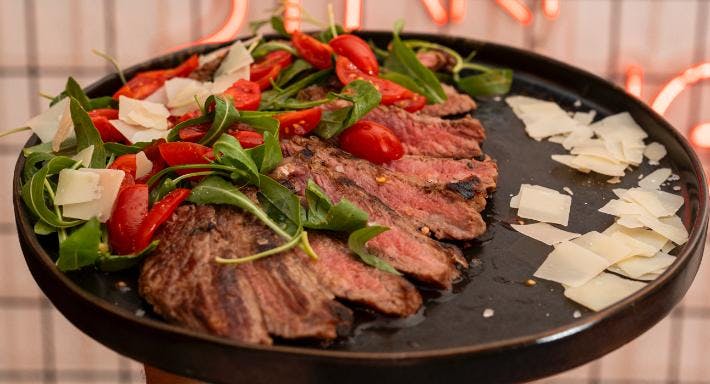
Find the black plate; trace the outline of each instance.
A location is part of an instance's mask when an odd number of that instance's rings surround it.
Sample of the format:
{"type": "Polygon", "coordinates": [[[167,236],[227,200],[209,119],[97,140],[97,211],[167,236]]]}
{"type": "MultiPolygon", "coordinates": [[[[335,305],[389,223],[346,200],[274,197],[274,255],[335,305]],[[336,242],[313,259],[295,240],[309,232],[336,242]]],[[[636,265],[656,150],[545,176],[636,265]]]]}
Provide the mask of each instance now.
{"type": "MultiPolygon", "coordinates": [[[[52,264],[53,240],[35,237],[28,215],[19,197],[19,175],[24,161],[20,158],[16,166],[14,204],[21,245],[32,274],[49,299],[79,329],[119,353],[175,373],[215,382],[360,382],[364,380],[411,383],[464,379],[468,381],[518,381],[541,377],[572,368],[603,355],[627,343],[661,320],[682,298],[694,278],[702,256],[708,216],[706,185],[701,165],[685,139],[662,118],[644,104],[601,78],[548,58],[514,48],[460,38],[409,33],[405,36],[439,42],[465,54],[478,49],[477,60],[516,70],[512,94],[523,94],[554,100],[569,110],[596,110],[600,116],[628,110],[653,140],[663,143],[669,151],[662,163],[681,177],[677,183],[686,200],[680,214],[690,233],[690,241],[678,251],[678,259],[665,274],[637,293],[597,314],[564,299],[560,284],[539,280],[533,288],[524,285],[551,248],[510,230],[506,223],[514,219],[515,212],[508,208],[510,196],[516,193],[521,183],[534,183],[561,190],[565,185],[575,191],[569,229],[578,232],[604,229],[613,222],[613,217],[595,211],[613,196],[611,188],[635,186],[639,174],[648,174],[652,168],[645,164],[627,175],[621,184],[608,184],[605,177],[583,175],[550,160],[550,154],[564,153],[560,145],[533,141],[524,134],[523,127],[503,101],[492,99],[480,100],[476,116],[483,122],[489,133],[483,149],[498,161],[500,168],[499,189],[490,200],[485,214],[490,230],[466,251],[473,264],[451,293],[425,292],[426,306],[420,314],[405,320],[392,320],[360,310],[353,336],[326,346],[309,344],[265,346],[246,345],[187,330],[158,319],[136,293],[136,271],[120,274],[107,274],[90,271],[63,275],[52,264]],[[485,308],[494,309],[494,317],[482,317],[485,308]],[[581,318],[574,318],[574,311],[581,311],[581,318]]],[[[209,51],[217,46],[204,46],[168,55],[128,69],[127,75],[148,69],[175,65],[191,53],[209,51]]],[[[111,94],[120,84],[116,75],[109,75],[87,89],[91,96],[111,94]]],[[[362,33],[384,47],[392,37],[389,32],[362,33]]]]}

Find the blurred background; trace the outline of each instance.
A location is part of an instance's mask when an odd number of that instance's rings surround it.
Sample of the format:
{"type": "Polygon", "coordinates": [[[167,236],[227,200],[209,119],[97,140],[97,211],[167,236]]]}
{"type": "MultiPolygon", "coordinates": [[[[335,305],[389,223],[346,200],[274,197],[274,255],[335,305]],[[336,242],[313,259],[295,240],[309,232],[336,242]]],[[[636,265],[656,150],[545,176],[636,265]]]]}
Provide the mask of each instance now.
{"type": "MultiPolygon", "coordinates": [[[[333,3],[336,21],[352,28],[389,30],[396,19],[406,19],[406,30],[463,36],[521,47],[570,63],[613,81],[650,104],[691,140],[707,167],[710,163],[710,108],[705,108],[710,99],[710,62],[709,0],[374,0],[286,0],[289,26],[306,30],[314,27],[298,21],[305,16],[300,7],[317,19],[327,20],[327,3],[333,3]]],[[[86,86],[112,70],[105,61],[90,53],[93,48],[115,56],[123,68],[196,41],[218,41],[249,34],[249,21],[265,18],[281,2],[267,0],[0,0],[0,130],[18,127],[48,105],[38,93],[57,94],[63,89],[67,76],[73,76],[86,86]]],[[[10,184],[14,163],[27,135],[20,134],[0,140],[0,241],[3,264],[0,268],[0,383],[145,383],[142,365],[118,355],[83,335],[64,319],[43,296],[29,274],[20,251],[13,219],[10,184]]],[[[710,269],[705,262],[685,300],[670,316],[638,339],[602,359],[541,382],[550,383],[710,383],[710,300],[710,269]]]]}

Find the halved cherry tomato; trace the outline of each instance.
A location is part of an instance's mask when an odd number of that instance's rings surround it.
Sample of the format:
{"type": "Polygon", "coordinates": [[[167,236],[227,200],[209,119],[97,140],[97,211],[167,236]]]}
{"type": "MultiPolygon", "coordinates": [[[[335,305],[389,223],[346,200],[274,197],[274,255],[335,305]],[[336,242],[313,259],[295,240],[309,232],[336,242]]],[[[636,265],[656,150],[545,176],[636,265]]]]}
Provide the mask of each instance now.
{"type": "Polygon", "coordinates": [[[281,71],[282,68],[279,66],[274,66],[266,75],[258,79],[254,80],[259,86],[260,90],[264,91],[272,87],[272,80],[276,79],[281,71]]]}
{"type": "Polygon", "coordinates": [[[183,188],[179,188],[170,192],[161,200],[153,205],[140,226],[136,237],[134,249],[138,252],[148,246],[155,232],[161,224],[168,220],[177,207],[190,195],[191,190],[183,188]]]}
{"type": "Polygon", "coordinates": [[[249,110],[253,111],[258,109],[261,98],[260,84],[248,80],[240,79],[234,83],[231,87],[224,91],[224,94],[232,96],[234,107],[239,110],[249,110]]]}
{"type": "Polygon", "coordinates": [[[280,137],[290,137],[296,135],[304,136],[316,128],[321,119],[322,111],[319,107],[312,108],[298,111],[285,112],[274,116],[280,123],[279,132],[280,130],[280,137]]]}
{"type": "Polygon", "coordinates": [[[379,72],[379,65],[374,53],[368,44],[359,37],[351,34],[343,34],[334,38],[328,43],[336,54],[347,58],[360,70],[366,74],[373,76],[377,76],[379,72]]]}
{"type": "Polygon", "coordinates": [[[135,241],[139,234],[139,230],[148,213],[149,193],[148,185],[143,184],[137,184],[121,188],[117,197],[114,210],[110,219],[107,224],[109,236],[109,242],[113,251],[118,254],[122,255],[136,252],[135,241]]]}
{"type": "Polygon", "coordinates": [[[136,174],[136,154],[125,154],[117,157],[108,167],[108,169],[112,169],[121,170],[135,178],[136,174]]]}
{"type": "Polygon", "coordinates": [[[328,45],[321,42],[315,38],[299,31],[292,32],[292,43],[301,57],[310,64],[319,69],[327,69],[332,67],[332,48],[328,45]]]}
{"type": "Polygon", "coordinates": [[[277,50],[269,53],[254,63],[250,67],[250,81],[256,81],[271,73],[273,67],[277,66],[282,69],[288,67],[292,62],[292,55],[288,52],[284,50],[277,50]]]}
{"type": "Polygon", "coordinates": [[[113,96],[117,101],[120,95],[136,99],[144,99],[153,93],[163,85],[165,81],[174,77],[186,77],[199,66],[199,60],[196,53],[177,67],[170,69],[146,71],[137,74],[117,91],[113,96]]]}
{"type": "Polygon", "coordinates": [[[400,141],[397,137],[389,128],[371,121],[361,120],[347,129],[341,134],[339,139],[341,148],[358,157],[368,160],[373,163],[379,164],[399,159],[404,155],[404,150],[400,141]]]}
{"type": "MultiPolygon", "coordinates": [[[[196,143],[186,142],[168,142],[163,143],[158,146],[161,156],[168,165],[172,166],[190,164],[207,164],[215,157],[211,148],[196,143]]],[[[193,168],[195,169],[188,169],[176,170],[176,173],[181,175],[194,172],[204,171],[205,169],[193,168]]]]}
{"type": "Polygon", "coordinates": [[[180,140],[187,142],[197,142],[204,137],[207,131],[211,126],[210,122],[193,126],[182,128],[178,133],[180,140]]]}
{"type": "Polygon", "coordinates": [[[229,131],[229,134],[237,139],[242,147],[247,149],[255,147],[264,144],[263,135],[260,133],[251,131],[239,130],[229,131]]]}
{"type": "Polygon", "coordinates": [[[96,109],[88,112],[88,114],[101,137],[102,141],[107,142],[128,143],[127,139],[108,121],[118,119],[118,110],[114,109],[106,109],[96,109]]]}
{"type": "Polygon", "coordinates": [[[176,117],[177,116],[171,116],[168,118],[172,124],[176,125],[180,123],[200,116],[201,115],[201,111],[199,110],[195,110],[176,117]]]}
{"type": "Polygon", "coordinates": [[[399,100],[411,97],[413,92],[391,81],[368,75],[360,70],[347,58],[339,55],[336,59],[336,74],[339,80],[346,85],[355,80],[361,79],[371,82],[378,90],[382,97],[381,104],[385,105],[389,105],[393,104],[399,100]]]}
{"type": "Polygon", "coordinates": [[[398,100],[393,104],[409,112],[416,112],[422,109],[426,105],[427,99],[423,96],[417,93],[412,92],[412,96],[408,98],[398,100]]]}

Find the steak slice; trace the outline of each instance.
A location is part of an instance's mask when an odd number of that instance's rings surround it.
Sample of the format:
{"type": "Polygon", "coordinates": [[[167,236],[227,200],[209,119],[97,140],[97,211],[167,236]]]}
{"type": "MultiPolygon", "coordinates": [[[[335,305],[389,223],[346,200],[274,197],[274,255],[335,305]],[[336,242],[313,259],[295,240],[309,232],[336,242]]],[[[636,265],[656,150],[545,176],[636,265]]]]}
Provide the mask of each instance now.
{"type": "Polygon", "coordinates": [[[195,80],[203,82],[212,81],[214,77],[214,74],[219,67],[226,56],[228,52],[228,49],[222,49],[217,52],[213,52],[210,57],[213,57],[209,61],[205,62],[192,72],[188,77],[195,80]]]}
{"type": "Polygon", "coordinates": [[[314,272],[322,286],[329,290],[337,297],[368,306],[388,315],[407,316],[416,313],[422,304],[422,298],[416,288],[404,278],[373,268],[354,258],[348,246],[342,241],[322,233],[309,231],[309,242],[319,257],[317,261],[311,261],[301,257],[314,272]]]}
{"type": "Polygon", "coordinates": [[[458,119],[445,120],[440,118],[408,112],[400,108],[389,106],[379,106],[368,113],[363,119],[372,121],[383,125],[391,129],[401,141],[407,154],[457,158],[472,158],[481,155],[480,143],[485,139],[485,132],[479,121],[469,116],[458,119]]]}
{"type": "Polygon", "coordinates": [[[446,84],[442,84],[442,87],[447,97],[446,102],[427,105],[420,111],[420,114],[438,117],[454,115],[458,115],[472,111],[476,108],[476,103],[469,95],[460,93],[453,87],[446,84]]]}
{"type": "Polygon", "coordinates": [[[446,185],[463,182],[470,182],[474,183],[476,191],[489,193],[496,189],[498,171],[496,162],[487,156],[482,162],[472,159],[453,159],[409,155],[382,165],[387,169],[405,174],[425,183],[446,185]]]}
{"type": "Polygon", "coordinates": [[[451,191],[416,181],[400,173],[391,171],[365,160],[356,158],[344,151],[315,138],[294,137],[289,141],[282,141],[282,147],[287,154],[295,154],[307,149],[312,155],[306,161],[320,164],[351,180],[357,185],[399,213],[421,223],[420,227],[427,226],[437,238],[463,240],[473,239],[486,231],[486,225],[478,212],[484,208],[479,205],[486,199],[474,199],[474,204],[464,201],[451,191]]]}
{"type": "Polygon", "coordinates": [[[414,277],[418,280],[441,288],[450,288],[453,282],[459,275],[459,271],[454,267],[453,262],[466,263],[459,249],[454,246],[440,243],[420,233],[417,224],[403,217],[375,197],[369,194],[345,176],[338,175],[318,163],[304,161],[302,156],[296,156],[286,159],[272,174],[275,179],[287,185],[297,193],[303,196],[308,178],[313,179],[335,203],[345,198],[368,214],[370,221],[389,227],[390,230],[378,235],[367,243],[369,250],[392,265],[396,269],[414,277]]]}

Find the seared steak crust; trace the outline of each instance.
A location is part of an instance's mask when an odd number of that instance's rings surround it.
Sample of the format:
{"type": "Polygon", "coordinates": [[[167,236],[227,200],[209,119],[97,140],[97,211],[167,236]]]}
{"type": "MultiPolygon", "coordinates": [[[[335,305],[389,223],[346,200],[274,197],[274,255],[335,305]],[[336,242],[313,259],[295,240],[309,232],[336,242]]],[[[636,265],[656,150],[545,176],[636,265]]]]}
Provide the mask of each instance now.
{"type": "Polygon", "coordinates": [[[440,117],[443,116],[458,115],[472,111],[476,108],[476,103],[469,95],[460,93],[453,87],[446,84],[442,84],[442,87],[447,97],[446,101],[442,103],[432,104],[426,105],[419,113],[424,115],[440,117]]]}

